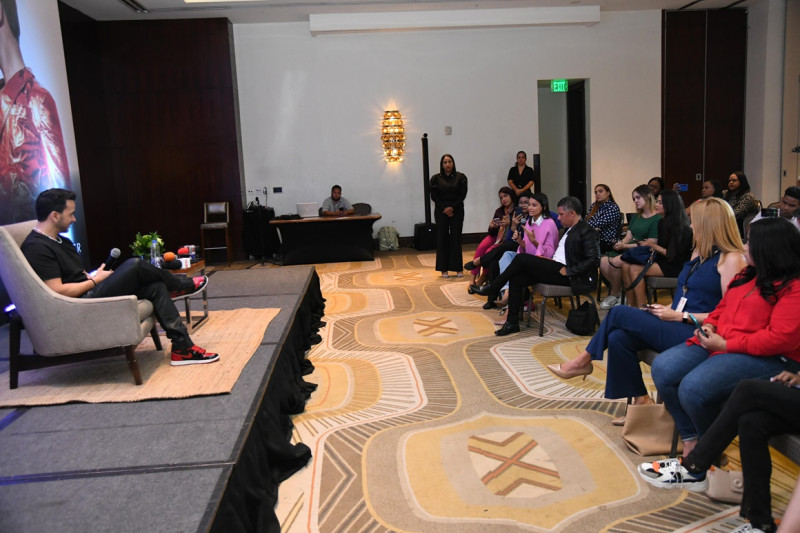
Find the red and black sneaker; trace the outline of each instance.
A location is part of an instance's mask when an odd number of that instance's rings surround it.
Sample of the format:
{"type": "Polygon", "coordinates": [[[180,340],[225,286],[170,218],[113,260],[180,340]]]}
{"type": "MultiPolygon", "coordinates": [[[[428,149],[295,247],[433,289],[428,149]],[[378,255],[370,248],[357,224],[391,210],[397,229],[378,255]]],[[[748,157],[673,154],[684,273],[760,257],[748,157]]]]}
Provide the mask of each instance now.
{"type": "Polygon", "coordinates": [[[173,299],[190,297],[203,291],[206,287],[208,283],[208,276],[198,276],[191,279],[192,285],[187,285],[187,287],[171,292],[169,296],[173,299]]]}
{"type": "Polygon", "coordinates": [[[196,345],[190,347],[185,349],[173,349],[171,355],[171,365],[176,366],[195,364],[213,363],[219,360],[219,355],[215,353],[210,353],[196,345]]]}

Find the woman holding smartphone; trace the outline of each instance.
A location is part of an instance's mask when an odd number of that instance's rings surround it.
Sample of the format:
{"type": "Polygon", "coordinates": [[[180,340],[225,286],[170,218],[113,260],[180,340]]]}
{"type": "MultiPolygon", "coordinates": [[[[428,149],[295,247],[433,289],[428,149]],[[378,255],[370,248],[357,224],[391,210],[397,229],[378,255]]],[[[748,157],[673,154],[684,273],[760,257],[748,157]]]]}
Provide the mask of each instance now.
{"type": "MultiPolygon", "coordinates": [[[[648,348],[661,352],[692,337],[695,327],[689,318],[690,314],[702,322],[720,301],[729,283],[745,265],[743,244],[737,230],[734,215],[729,205],[720,198],[692,205],[694,225],[693,239],[694,252],[679,274],[674,300],[671,306],[653,305],[643,309],[621,306],[612,308],[585,350],[577,358],[559,365],[548,365],[549,370],[564,379],[591,374],[593,370],[592,360],[600,360],[608,349],[605,397],[611,399],[634,397],[633,403],[640,404],[652,403],[642,377],[637,351],[648,348]]],[[[614,425],[624,425],[624,416],[613,421],[614,425]]]]}
{"type": "Polygon", "coordinates": [[[709,428],[719,413],[722,404],[741,380],[748,378],[770,378],[785,370],[793,372],[800,370],[800,323],[797,319],[797,310],[800,306],[800,233],[789,221],[779,218],[766,218],[752,224],[746,249],[747,267],[734,278],[722,300],[689,340],[661,353],[652,364],[652,376],[657,388],[674,419],[684,445],[684,453],[688,454],[694,447],[698,438],[709,428]]]}

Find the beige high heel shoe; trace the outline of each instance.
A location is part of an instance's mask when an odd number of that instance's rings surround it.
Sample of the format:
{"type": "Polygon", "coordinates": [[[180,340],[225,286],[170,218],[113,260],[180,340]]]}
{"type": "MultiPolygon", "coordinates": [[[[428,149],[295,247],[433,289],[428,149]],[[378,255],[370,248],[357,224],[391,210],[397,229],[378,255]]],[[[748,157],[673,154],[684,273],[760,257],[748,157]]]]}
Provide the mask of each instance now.
{"type": "Polygon", "coordinates": [[[565,371],[561,370],[561,364],[557,364],[547,365],[547,369],[562,379],[570,379],[581,375],[584,379],[593,372],[593,366],[591,362],[584,367],[580,367],[572,371],[565,371]]]}

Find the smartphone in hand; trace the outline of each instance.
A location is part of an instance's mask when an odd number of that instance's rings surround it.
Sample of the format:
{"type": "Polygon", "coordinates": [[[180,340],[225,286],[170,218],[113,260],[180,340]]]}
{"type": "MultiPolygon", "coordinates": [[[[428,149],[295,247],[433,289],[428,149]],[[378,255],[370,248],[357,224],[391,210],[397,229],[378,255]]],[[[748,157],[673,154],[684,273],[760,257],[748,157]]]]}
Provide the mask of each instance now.
{"type": "Polygon", "coordinates": [[[701,325],[697,319],[691,314],[688,315],[694,325],[699,331],[702,336],[708,338],[708,334],[702,329],[701,325]]]}

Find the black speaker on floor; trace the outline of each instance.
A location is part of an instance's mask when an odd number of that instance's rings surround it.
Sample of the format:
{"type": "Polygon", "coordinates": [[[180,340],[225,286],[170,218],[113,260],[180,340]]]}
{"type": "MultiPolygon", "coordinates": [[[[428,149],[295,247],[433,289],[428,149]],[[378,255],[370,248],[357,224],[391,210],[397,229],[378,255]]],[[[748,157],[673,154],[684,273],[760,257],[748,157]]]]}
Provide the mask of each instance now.
{"type": "Polygon", "coordinates": [[[436,248],[436,243],[435,224],[431,223],[417,223],[414,227],[414,247],[418,250],[430,250],[436,248]]]}

